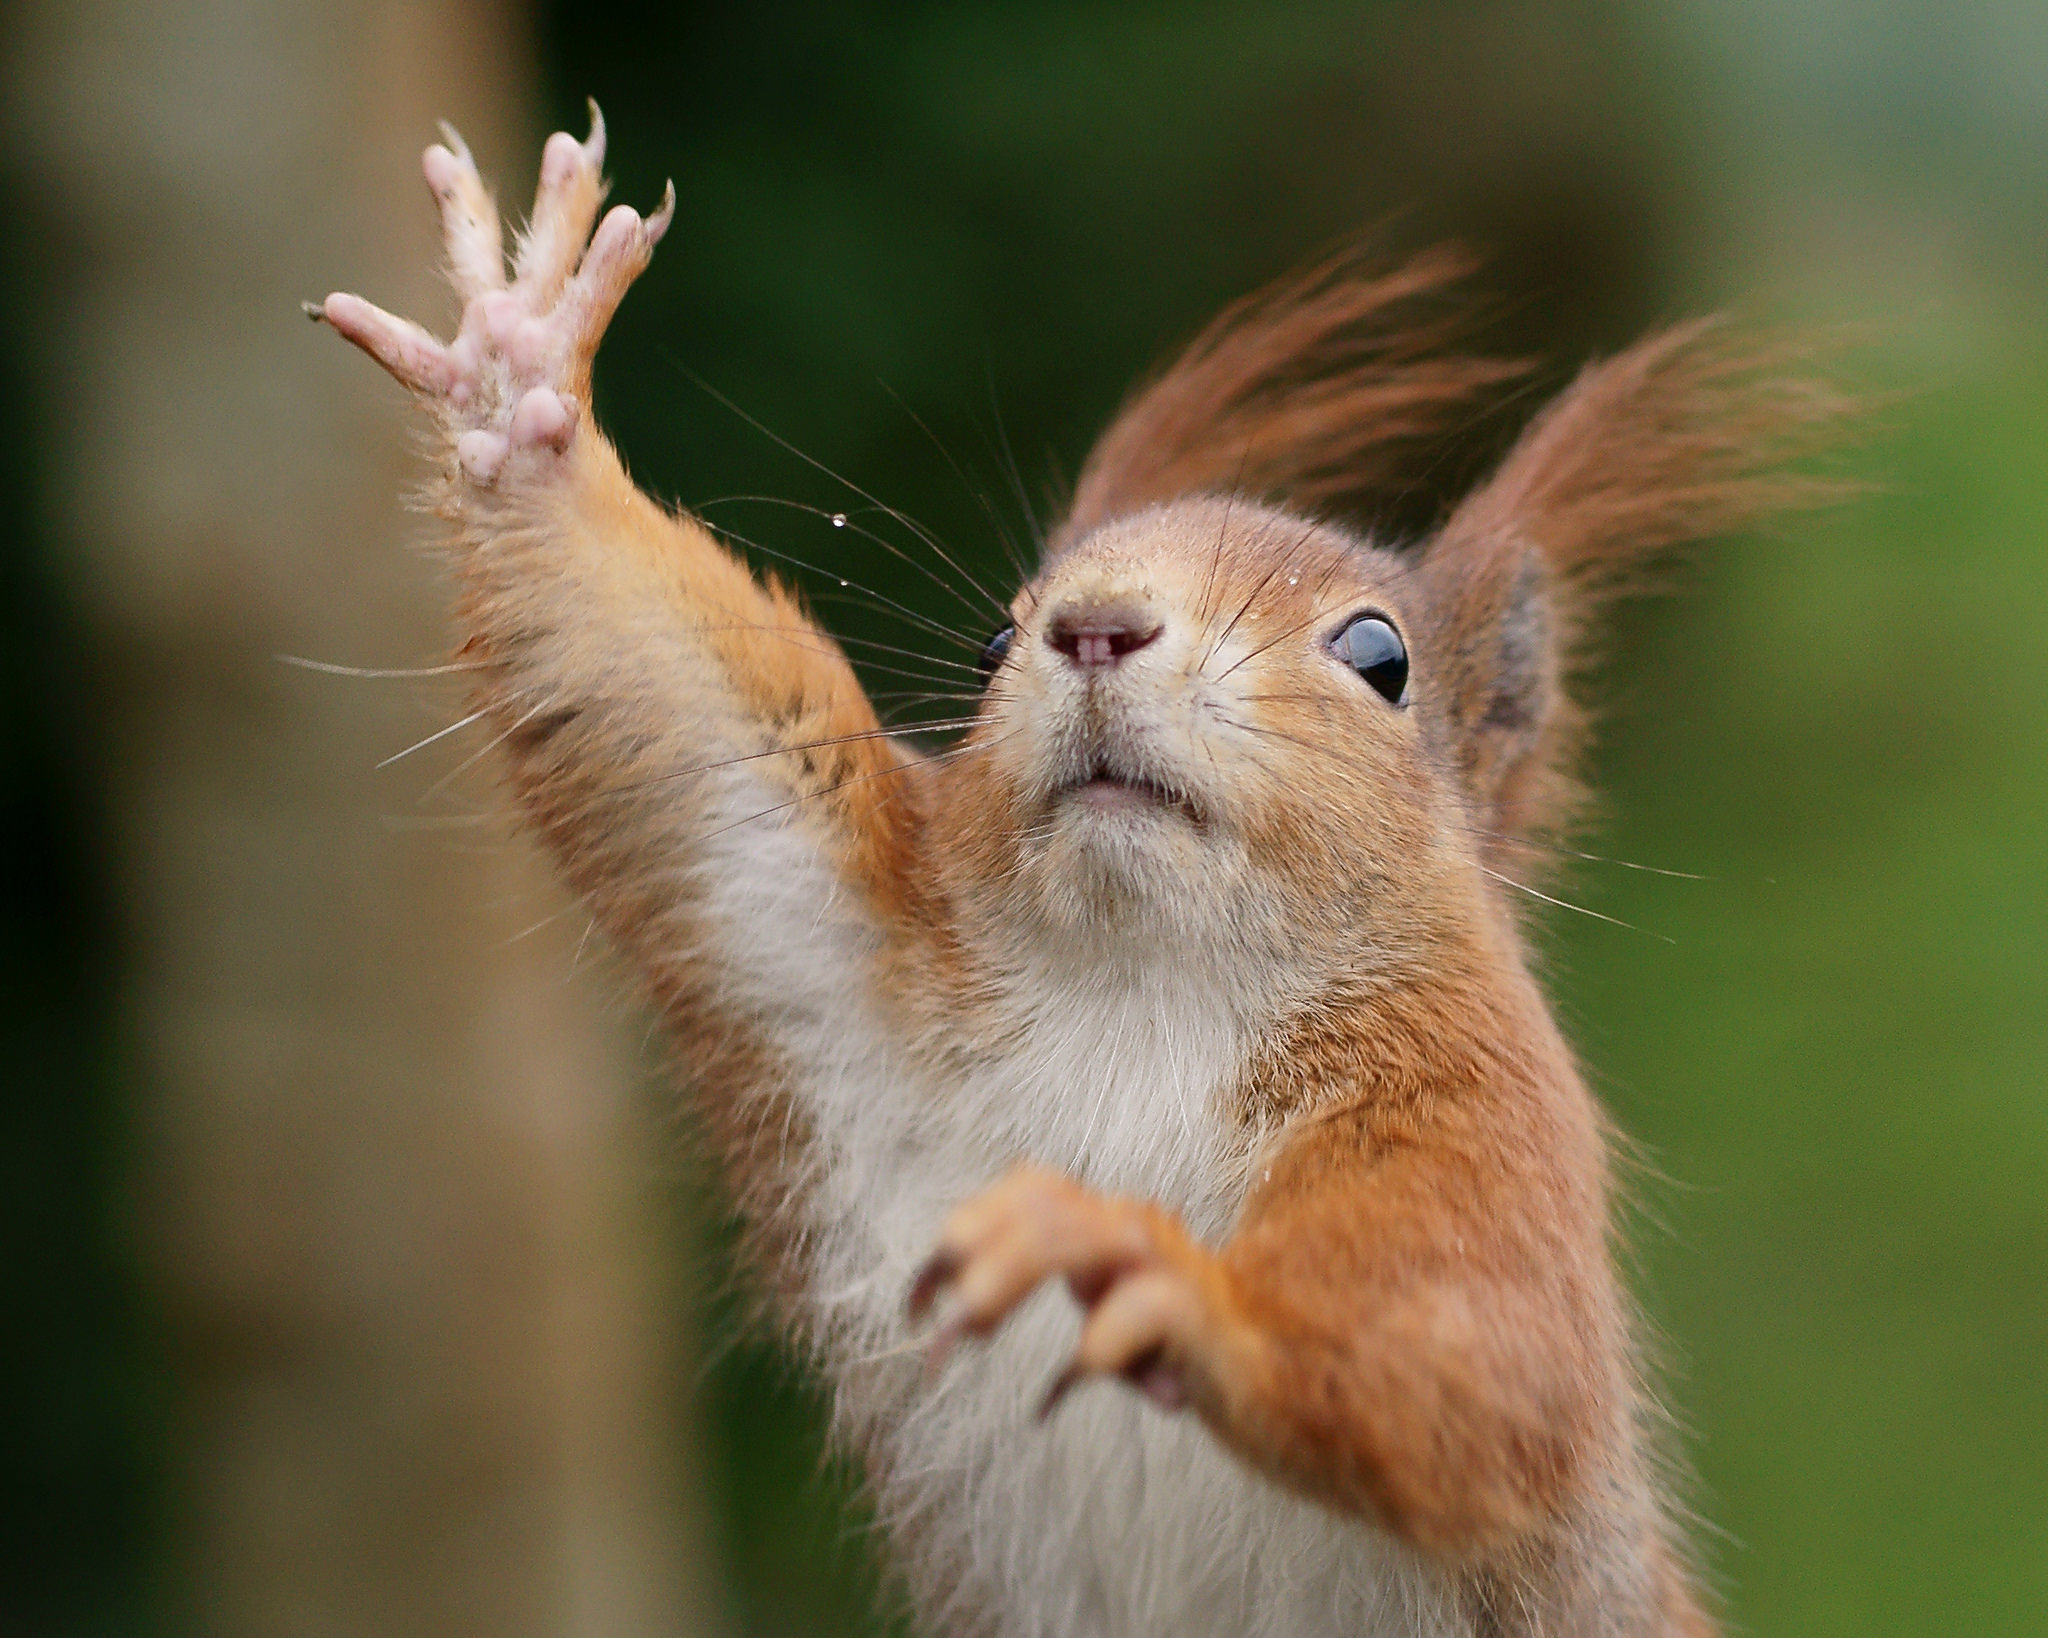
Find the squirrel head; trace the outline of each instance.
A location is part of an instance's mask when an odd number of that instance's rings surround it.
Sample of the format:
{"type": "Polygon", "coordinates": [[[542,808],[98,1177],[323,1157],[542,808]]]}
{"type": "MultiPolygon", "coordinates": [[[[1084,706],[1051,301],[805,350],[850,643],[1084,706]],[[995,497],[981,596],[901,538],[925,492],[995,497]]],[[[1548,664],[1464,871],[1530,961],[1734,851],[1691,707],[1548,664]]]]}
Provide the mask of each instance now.
{"type": "Polygon", "coordinates": [[[1790,373],[1791,348],[1741,344],[1714,320],[1672,328],[1582,372],[1528,427],[1500,465],[1429,538],[1399,550],[1324,519],[1324,512],[1385,482],[1400,445],[1442,429],[1521,365],[1437,355],[1444,325],[1402,318],[1464,268],[1442,252],[1375,279],[1337,263],[1286,282],[1226,312],[1119,414],[1083,468],[1072,509],[987,656],[988,686],[967,754],[946,766],[936,793],[953,885],[994,917],[1107,941],[1173,936],[1182,948],[1254,948],[1317,968],[1439,961],[1447,939],[1501,922],[1508,884],[1526,882],[1578,808],[1587,716],[1578,691],[1603,606],[1660,548],[1733,529],[1765,511],[1830,498],[1838,488],[1785,466],[1832,441],[1850,406],[1837,391],[1790,373]]]}
{"type": "Polygon", "coordinates": [[[963,877],[1009,920],[1102,939],[1167,939],[1177,948],[1287,950],[1306,960],[1317,940],[1354,941],[1357,919],[1433,920],[1452,891],[1467,823],[1425,633],[1433,628],[1414,565],[1336,528],[1246,500],[1203,496],[1155,505],[1099,526],[1061,552],[1017,599],[1007,640],[997,643],[972,755],[950,763],[941,789],[963,877]]]}

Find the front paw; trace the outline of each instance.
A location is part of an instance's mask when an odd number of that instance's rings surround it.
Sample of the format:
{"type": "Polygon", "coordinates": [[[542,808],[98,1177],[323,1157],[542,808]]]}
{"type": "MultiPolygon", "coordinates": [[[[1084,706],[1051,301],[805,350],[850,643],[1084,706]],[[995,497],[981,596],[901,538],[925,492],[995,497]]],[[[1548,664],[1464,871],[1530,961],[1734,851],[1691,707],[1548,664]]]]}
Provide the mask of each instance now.
{"type": "Polygon", "coordinates": [[[953,1312],[929,1344],[928,1371],[936,1374],[963,1336],[988,1337],[1046,1279],[1062,1276],[1087,1315],[1073,1357],[1051,1385],[1039,1410],[1047,1415],[1073,1386],[1091,1376],[1122,1377],[1169,1410],[1185,1405],[1202,1375],[1217,1317],[1215,1296],[1221,1270],[1168,1213],[1147,1204],[1096,1194],[1051,1171],[1021,1166],[956,1210],[942,1228],[937,1247],[916,1279],[908,1302],[913,1319],[922,1318],[942,1293],[951,1293],[953,1312]]]}
{"type": "Polygon", "coordinates": [[[558,132],[546,144],[532,220],[520,239],[509,282],[496,206],[461,138],[444,126],[446,141],[425,150],[423,172],[440,205],[450,278],[465,304],[457,336],[450,344],[354,295],[336,292],[310,311],[375,358],[388,372],[435,408],[450,434],[460,471],[474,483],[492,484],[509,459],[523,452],[559,454],[567,449],[584,417],[592,357],[625,291],[648,264],[674,213],[672,183],[654,216],[643,219],[628,206],[616,206],[591,233],[603,195],[604,125],[593,103],[590,136],[582,142],[558,132]]]}

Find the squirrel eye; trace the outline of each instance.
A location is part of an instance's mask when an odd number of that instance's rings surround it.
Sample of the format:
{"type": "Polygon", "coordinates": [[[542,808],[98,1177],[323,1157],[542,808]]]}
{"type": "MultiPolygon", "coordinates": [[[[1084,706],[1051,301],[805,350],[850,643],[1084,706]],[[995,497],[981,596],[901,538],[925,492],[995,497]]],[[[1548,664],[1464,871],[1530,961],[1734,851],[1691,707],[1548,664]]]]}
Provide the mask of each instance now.
{"type": "Polygon", "coordinates": [[[984,646],[979,657],[979,668],[985,679],[991,677],[1002,664],[1008,653],[1015,635],[1014,627],[1006,625],[992,635],[984,646]]]}
{"type": "Polygon", "coordinates": [[[1328,644],[1335,657],[1349,665],[1389,703],[1402,704],[1410,664],[1405,644],[1391,623],[1381,616],[1368,614],[1352,619],[1328,644]]]}

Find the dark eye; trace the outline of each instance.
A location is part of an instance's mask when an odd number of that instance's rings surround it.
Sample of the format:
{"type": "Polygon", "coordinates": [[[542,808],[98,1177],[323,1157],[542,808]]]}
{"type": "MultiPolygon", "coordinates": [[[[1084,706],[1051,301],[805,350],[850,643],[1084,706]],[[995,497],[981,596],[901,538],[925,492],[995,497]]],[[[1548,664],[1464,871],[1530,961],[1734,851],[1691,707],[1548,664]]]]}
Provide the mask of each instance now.
{"type": "Polygon", "coordinates": [[[992,677],[996,670],[1001,666],[1009,651],[1015,635],[1014,627],[1006,625],[991,636],[981,651],[978,663],[984,678],[992,677]]]}
{"type": "Polygon", "coordinates": [[[1352,620],[1330,640],[1330,647],[1335,656],[1350,666],[1390,703],[1399,704],[1403,701],[1409,670],[1408,652],[1400,636],[1390,622],[1377,615],[1366,614],[1352,620]]]}

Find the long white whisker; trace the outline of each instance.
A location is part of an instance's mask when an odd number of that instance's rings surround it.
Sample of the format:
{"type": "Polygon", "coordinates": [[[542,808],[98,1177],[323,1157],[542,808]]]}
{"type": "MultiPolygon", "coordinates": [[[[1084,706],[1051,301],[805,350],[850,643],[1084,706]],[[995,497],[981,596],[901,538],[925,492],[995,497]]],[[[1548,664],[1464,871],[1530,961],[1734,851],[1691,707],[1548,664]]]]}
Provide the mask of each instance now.
{"type": "MultiPolygon", "coordinates": [[[[845,512],[827,512],[824,508],[787,498],[757,494],[729,495],[700,503],[697,509],[700,513],[715,505],[736,504],[755,504],[779,506],[803,512],[831,523],[834,528],[847,531],[873,542],[921,574],[978,617],[983,612],[952,583],[878,533],[861,525],[845,512]]],[[[966,579],[971,587],[1001,616],[1008,616],[1004,605],[932,540],[927,540],[932,550],[966,579]]]]}
{"type": "Polygon", "coordinates": [[[885,515],[902,524],[943,557],[944,552],[930,532],[908,515],[882,502],[879,498],[802,450],[758,420],[671,354],[665,354],[669,362],[709,396],[803,462],[838,483],[885,515]]]}
{"type": "Polygon", "coordinates": [[[969,494],[980,506],[996,533],[997,538],[1020,581],[1029,584],[1031,572],[986,493],[970,481],[964,469],[933,431],[888,382],[882,381],[882,387],[927,438],[953,471],[969,494]]]}
{"type": "Polygon", "coordinates": [[[423,667],[397,668],[359,667],[277,652],[273,657],[279,663],[322,674],[372,680],[405,679],[469,673],[489,668],[494,662],[486,661],[453,662],[423,667]]]}
{"type": "MultiPolygon", "coordinates": [[[[801,805],[805,802],[832,795],[853,785],[875,779],[909,772],[916,764],[905,764],[855,776],[748,815],[703,833],[695,839],[700,843],[746,824],[801,805]]],[[[979,750],[986,750],[1010,736],[1005,735],[980,746],[959,746],[934,755],[932,761],[947,760],[979,750]]]]}
{"type": "Polygon", "coordinates": [[[1607,914],[1546,894],[1482,864],[1477,867],[1487,875],[1500,882],[1547,904],[1570,911],[1675,945],[1677,941],[1665,935],[1653,932],[1607,914]]]}
{"type": "Polygon", "coordinates": [[[1668,878],[1700,882],[1712,882],[1714,878],[1706,875],[1651,865],[1574,849],[1563,845],[1505,833],[1474,829],[1471,834],[1491,840],[1591,862],[1596,862],[1668,878]]]}
{"type": "Polygon", "coordinates": [[[374,768],[381,770],[477,722],[489,714],[489,707],[479,709],[376,763],[374,768]]]}
{"type": "Polygon", "coordinates": [[[529,721],[542,714],[547,708],[546,704],[536,704],[471,754],[453,767],[427,787],[416,799],[418,805],[424,806],[443,791],[465,772],[501,745],[529,721]]]}

